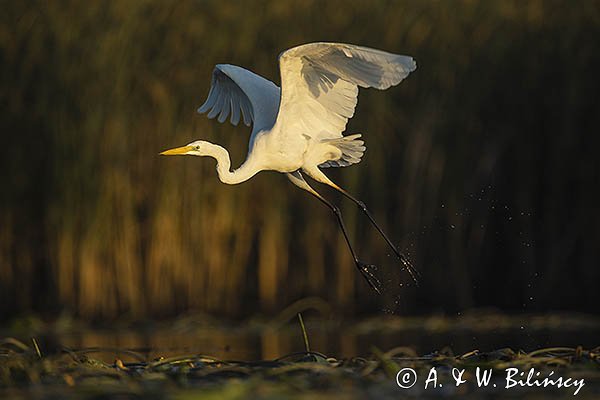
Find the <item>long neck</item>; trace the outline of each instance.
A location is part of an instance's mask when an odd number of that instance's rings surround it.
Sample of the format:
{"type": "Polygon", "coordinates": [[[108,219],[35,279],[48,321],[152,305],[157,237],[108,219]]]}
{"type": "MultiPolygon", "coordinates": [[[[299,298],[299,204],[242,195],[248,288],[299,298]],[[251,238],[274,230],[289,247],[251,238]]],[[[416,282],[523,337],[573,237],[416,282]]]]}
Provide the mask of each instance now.
{"type": "Polygon", "coordinates": [[[261,170],[256,164],[250,155],[243,164],[237,169],[233,171],[230,171],[231,165],[230,157],[228,151],[224,148],[215,144],[211,144],[207,156],[213,157],[217,162],[217,167],[216,167],[219,178],[223,183],[232,185],[241,183],[249,179],[261,170]]]}

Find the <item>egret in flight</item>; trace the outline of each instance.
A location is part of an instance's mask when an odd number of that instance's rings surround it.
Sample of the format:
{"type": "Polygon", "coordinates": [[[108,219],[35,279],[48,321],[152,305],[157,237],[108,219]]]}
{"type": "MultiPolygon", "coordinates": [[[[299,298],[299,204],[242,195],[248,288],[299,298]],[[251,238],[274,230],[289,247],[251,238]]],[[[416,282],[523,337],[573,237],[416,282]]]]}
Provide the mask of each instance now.
{"type": "Polygon", "coordinates": [[[342,136],[348,120],[353,116],[357,103],[358,87],[384,89],[397,85],[417,67],[412,57],[394,54],[370,48],[340,43],[311,43],[288,49],[279,55],[281,87],[249,70],[233,65],[219,64],[213,69],[211,86],[207,100],[197,110],[222,123],[228,119],[235,126],[242,120],[246,126],[252,125],[247,158],[240,167],[232,171],[229,153],[224,147],[200,140],[160,153],[164,155],[183,155],[206,156],[214,158],[219,179],[224,183],[233,185],[246,181],[261,171],[270,170],[284,173],[292,183],[316,197],[333,211],[357,267],[368,283],[378,294],[382,290],[381,281],[372,273],[376,266],[360,261],[351,244],[339,208],[327,200],[307,183],[303,176],[303,172],[316,181],[330,186],[352,200],[363,211],[416,282],[415,271],[408,260],[396,247],[375,221],[365,204],[331,181],[323,172],[323,168],[349,166],[360,162],[366,148],[360,134],[342,136]]]}

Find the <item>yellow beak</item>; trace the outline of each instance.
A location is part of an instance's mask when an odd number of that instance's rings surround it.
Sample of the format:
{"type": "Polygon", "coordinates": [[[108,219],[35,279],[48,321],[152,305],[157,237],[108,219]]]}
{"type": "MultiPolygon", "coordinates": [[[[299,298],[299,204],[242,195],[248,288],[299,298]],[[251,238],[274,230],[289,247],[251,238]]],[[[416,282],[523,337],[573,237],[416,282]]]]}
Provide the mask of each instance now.
{"type": "Polygon", "coordinates": [[[179,147],[167,150],[160,153],[160,155],[182,155],[194,149],[193,146],[181,146],[183,147],[179,147]]]}

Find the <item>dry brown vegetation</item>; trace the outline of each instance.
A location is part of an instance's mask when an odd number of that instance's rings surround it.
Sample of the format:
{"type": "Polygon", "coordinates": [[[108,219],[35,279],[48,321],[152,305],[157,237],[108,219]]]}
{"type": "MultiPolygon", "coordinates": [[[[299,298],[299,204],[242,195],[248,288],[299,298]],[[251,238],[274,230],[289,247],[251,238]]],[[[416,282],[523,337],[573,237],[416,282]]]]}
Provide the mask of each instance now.
{"type": "Polygon", "coordinates": [[[517,395],[521,398],[566,398],[574,393],[577,387],[521,387],[505,388],[505,368],[516,368],[524,372],[533,367],[540,375],[540,381],[553,371],[563,376],[586,381],[577,393],[578,398],[593,399],[598,395],[600,348],[590,349],[561,347],[540,349],[527,353],[506,348],[489,352],[473,351],[456,356],[450,352],[438,352],[418,357],[410,348],[400,347],[384,352],[374,349],[372,356],[339,359],[317,352],[302,352],[286,355],[277,359],[252,362],[225,360],[202,354],[185,354],[172,357],[148,360],[143,354],[122,350],[112,364],[96,358],[103,353],[113,354],[114,350],[98,348],[73,350],[65,348],[60,354],[44,355],[36,344],[28,345],[13,338],[5,338],[0,343],[0,394],[10,398],[28,398],[32,396],[42,399],[67,398],[89,399],[106,398],[240,399],[255,398],[299,399],[332,396],[343,399],[394,398],[401,396],[436,398],[480,398],[484,396],[496,396],[517,395]],[[396,383],[396,374],[403,368],[413,368],[420,378],[412,388],[401,390],[396,383]],[[477,387],[476,368],[488,369],[493,372],[489,385],[477,387]],[[465,371],[461,377],[464,381],[458,388],[452,377],[453,367],[465,371]],[[432,368],[439,372],[435,384],[424,385],[432,368]],[[130,358],[133,362],[123,362],[120,357],[130,358]]]}

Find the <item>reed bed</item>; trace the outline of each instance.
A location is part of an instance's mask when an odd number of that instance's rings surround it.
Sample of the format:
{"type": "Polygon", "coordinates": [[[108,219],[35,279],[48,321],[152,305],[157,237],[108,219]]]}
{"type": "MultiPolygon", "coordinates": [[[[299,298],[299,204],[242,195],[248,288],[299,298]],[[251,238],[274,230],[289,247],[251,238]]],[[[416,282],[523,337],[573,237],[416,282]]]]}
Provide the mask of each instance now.
{"type": "MultiPolygon", "coordinates": [[[[528,1],[486,1],[402,2],[318,1],[194,2],[125,1],[87,2],[5,2],[0,20],[0,124],[3,152],[0,163],[0,315],[67,312],[90,319],[135,316],[165,317],[190,309],[236,317],[258,312],[273,314],[295,300],[310,295],[322,296],[344,315],[370,312],[390,303],[392,311],[426,312],[443,308],[454,311],[482,305],[529,311],[559,308],[593,312],[598,300],[599,268],[598,194],[589,188],[598,180],[598,91],[600,7],[598,1],[528,1]],[[363,91],[348,133],[363,132],[369,150],[360,166],[331,172],[332,178],[367,203],[392,237],[423,274],[422,291],[402,291],[400,305],[394,304],[397,291],[376,299],[355,272],[345,245],[328,210],[275,174],[262,172],[249,183],[230,188],[218,183],[211,160],[158,158],[159,151],[200,138],[220,143],[231,151],[234,165],[244,160],[248,132],[196,116],[195,110],[207,94],[212,66],[220,61],[245,66],[278,82],[277,53],[296,44],[320,40],[345,41],[412,55],[420,67],[401,86],[387,92],[363,91]]],[[[354,206],[325,191],[326,195],[341,203],[349,231],[364,258],[386,268],[398,267],[387,255],[385,246],[354,206]]]]}

